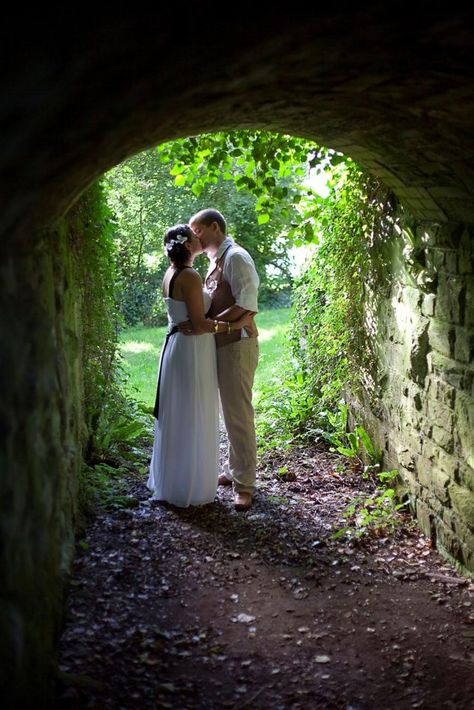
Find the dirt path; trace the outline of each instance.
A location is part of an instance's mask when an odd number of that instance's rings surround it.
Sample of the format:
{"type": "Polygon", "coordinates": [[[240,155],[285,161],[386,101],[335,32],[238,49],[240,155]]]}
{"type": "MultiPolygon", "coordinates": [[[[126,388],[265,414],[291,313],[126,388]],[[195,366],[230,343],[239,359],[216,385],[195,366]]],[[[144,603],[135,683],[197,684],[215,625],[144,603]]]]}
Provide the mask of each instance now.
{"type": "Polygon", "coordinates": [[[375,538],[356,545],[331,539],[331,531],[345,505],[360,491],[360,476],[336,472],[337,458],[321,450],[294,451],[289,460],[264,461],[259,477],[260,487],[252,508],[242,514],[233,510],[231,490],[220,488],[215,504],[184,510],[149,502],[143,476],[130,474],[127,485],[139,504],[133,509],[101,514],[89,528],[74,565],[67,622],[60,649],[57,708],[175,708],[273,708],[314,708],[351,710],[409,708],[474,708],[474,585],[447,564],[409,523],[388,537],[375,538]],[[287,466],[286,482],[275,472],[287,466]]]}

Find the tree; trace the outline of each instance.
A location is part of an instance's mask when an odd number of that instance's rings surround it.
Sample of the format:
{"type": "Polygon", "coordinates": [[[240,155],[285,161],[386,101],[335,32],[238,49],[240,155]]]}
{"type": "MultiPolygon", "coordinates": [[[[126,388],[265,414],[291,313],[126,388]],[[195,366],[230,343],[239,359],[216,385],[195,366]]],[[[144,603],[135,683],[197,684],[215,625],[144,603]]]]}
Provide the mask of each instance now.
{"type": "MultiPolygon", "coordinates": [[[[296,243],[311,240],[314,236],[311,226],[311,211],[315,208],[314,193],[304,183],[311,165],[316,163],[323,167],[329,160],[330,152],[319,149],[300,139],[260,131],[211,134],[179,140],[136,155],[105,175],[109,205],[115,215],[116,224],[115,243],[121,307],[127,323],[131,324],[141,321],[148,324],[164,322],[165,318],[160,291],[161,280],[167,264],[161,244],[166,229],[173,224],[187,221],[190,215],[206,206],[212,206],[222,211],[228,221],[229,231],[253,256],[261,279],[260,300],[262,304],[276,303],[290,291],[294,273],[290,249],[296,243]]],[[[198,266],[202,274],[206,271],[207,261],[203,258],[198,266]]]]}

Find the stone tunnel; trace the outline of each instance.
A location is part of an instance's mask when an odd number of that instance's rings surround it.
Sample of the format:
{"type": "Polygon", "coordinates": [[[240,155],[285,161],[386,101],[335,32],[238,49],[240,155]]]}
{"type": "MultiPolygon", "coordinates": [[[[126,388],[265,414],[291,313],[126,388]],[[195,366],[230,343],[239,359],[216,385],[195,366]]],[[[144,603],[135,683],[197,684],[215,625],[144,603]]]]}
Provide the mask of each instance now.
{"type": "Polygon", "coordinates": [[[401,234],[393,232],[390,289],[379,317],[381,388],[376,412],[367,402],[354,402],[383,449],[387,464],[399,470],[407,484],[419,523],[444,554],[474,572],[474,198],[474,83],[472,57],[472,9],[398,13],[372,2],[351,10],[315,9],[290,16],[280,9],[259,18],[254,11],[224,20],[204,9],[108,14],[62,10],[50,15],[37,9],[3,26],[1,168],[3,204],[1,213],[2,395],[0,404],[1,462],[2,597],[1,642],[2,695],[20,702],[34,693],[37,708],[51,691],[55,639],[60,627],[65,583],[73,553],[78,469],[81,465],[82,377],[80,362],[81,303],[75,298],[73,265],[67,228],[68,214],[88,186],[107,170],[137,152],[178,137],[225,129],[261,128],[307,137],[350,156],[391,190],[410,225],[411,247],[421,256],[415,275],[401,234]]]}

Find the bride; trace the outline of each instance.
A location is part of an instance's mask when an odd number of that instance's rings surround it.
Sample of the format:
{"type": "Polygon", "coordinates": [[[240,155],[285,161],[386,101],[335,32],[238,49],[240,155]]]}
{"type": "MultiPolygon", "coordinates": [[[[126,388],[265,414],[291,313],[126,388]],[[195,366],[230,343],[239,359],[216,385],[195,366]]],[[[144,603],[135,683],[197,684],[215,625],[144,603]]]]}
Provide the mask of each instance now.
{"type": "Polygon", "coordinates": [[[216,495],[219,459],[219,411],[216,357],[214,334],[242,328],[249,321],[247,316],[230,323],[206,318],[205,314],[210,307],[211,299],[193,265],[195,257],[203,252],[201,243],[188,224],[179,224],[169,229],[163,242],[170,264],[163,280],[163,295],[168,315],[169,328],[161,353],[154,416],[154,442],[147,487],[153,492],[152,499],[168,502],[181,507],[206,504],[213,501],[216,495]],[[177,331],[178,324],[188,320],[191,324],[193,336],[177,331]]]}

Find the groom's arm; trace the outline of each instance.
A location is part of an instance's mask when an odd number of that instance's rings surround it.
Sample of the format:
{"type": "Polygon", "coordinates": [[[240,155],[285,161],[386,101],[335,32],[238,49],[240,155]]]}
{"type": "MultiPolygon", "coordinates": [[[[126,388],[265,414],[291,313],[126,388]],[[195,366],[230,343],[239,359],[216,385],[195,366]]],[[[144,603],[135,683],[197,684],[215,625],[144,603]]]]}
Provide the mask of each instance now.
{"type": "Polygon", "coordinates": [[[252,316],[256,314],[258,310],[257,299],[258,301],[258,294],[259,278],[253,261],[250,255],[244,250],[239,250],[232,253],[232,249],[227,260],[225,261],[223,275],[229,284],[233,296],[235,301],[234,305],[222,312],[219,316],[225,320],[232,321],[237,320],[245,315],[252,316]]]}

